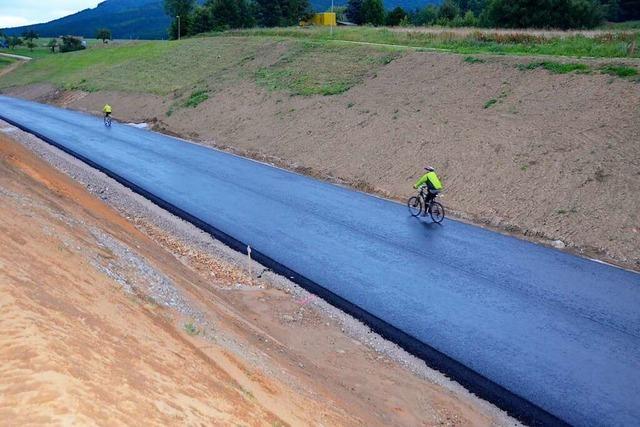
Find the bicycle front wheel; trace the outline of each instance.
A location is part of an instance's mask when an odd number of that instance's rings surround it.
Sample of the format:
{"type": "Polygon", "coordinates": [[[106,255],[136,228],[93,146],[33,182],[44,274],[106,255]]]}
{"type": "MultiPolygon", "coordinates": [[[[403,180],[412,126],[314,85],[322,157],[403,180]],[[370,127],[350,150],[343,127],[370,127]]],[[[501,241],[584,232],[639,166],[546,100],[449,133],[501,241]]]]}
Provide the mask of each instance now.
{"type": "Polygon", "coordinates": [[[444,208],[440,203],[436,202],[432,202],[429,208],[429,212],[433,222],[438,223],[438,224],[442,222],[445,216],[445,212],[444,208]]]}
{"type": "Polygon", "coordinates": [[[421,199],[417,196],[413,196],[408,200],[407,204],[410,214],[414,217],[418,217],[421,213],[423,208],[421,199]]]}

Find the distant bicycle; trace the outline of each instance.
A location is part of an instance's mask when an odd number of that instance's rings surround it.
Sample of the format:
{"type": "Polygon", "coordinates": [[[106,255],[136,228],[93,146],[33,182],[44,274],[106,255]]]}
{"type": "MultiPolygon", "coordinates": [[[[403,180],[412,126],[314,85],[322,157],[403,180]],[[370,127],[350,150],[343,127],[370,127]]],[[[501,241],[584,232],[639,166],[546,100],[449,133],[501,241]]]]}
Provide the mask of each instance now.
{"type": "Polygon", "coordinates": [[[111,115],[105,114],[104,119],[104,125],[107,127],[111,127],[112,121],[111,115]]]}
{"type": "Polygon", "coordinates": [[[427,196],[426,192],[429,191],[425,185],[420,188],[419,194],[408,199],[407,205],[410,213],[413,217],[419,217],[422,213],[425,217],[428,213],[434,222],[440,224],[444,220],[445,214],[444,207],[439,202],[435,201],[436,194],[427,205],[427,196]]]}

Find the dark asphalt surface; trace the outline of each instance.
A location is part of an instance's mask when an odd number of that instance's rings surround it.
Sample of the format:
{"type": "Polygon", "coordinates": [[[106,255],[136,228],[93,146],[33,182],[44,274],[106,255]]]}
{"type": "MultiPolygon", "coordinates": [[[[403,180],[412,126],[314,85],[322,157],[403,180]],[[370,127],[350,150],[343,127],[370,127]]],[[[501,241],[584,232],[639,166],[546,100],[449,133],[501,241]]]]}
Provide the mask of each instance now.
{"type": "Polygon", "coordinates": [[[107,130],[98,117],[0,96],[0,116],[44,136],[93,161],[273,259],[530,402],[570,424],[588,426],[603,425],[640,426],[640,275],[448,219],[440,226],[410,217],[405,206],[162,135],[115,123],[107,130]]]}

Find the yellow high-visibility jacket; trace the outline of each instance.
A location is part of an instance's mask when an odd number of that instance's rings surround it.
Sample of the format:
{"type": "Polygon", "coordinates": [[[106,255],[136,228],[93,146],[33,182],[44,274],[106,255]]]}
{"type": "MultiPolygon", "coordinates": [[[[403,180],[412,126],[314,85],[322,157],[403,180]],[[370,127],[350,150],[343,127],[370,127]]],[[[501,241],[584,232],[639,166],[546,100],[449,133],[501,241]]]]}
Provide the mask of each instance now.
{"type": "Polygon", "coordinates": [[[442,190],[443,187],[436,173],[432,171],[425,174],[418,180],[414,186],[414,189],[426,184],[429,189],[438,190],[442,190]]]}
{"type": "Polygon", "coordinates": [[[106,104],[103,109],[103,113],[112,113],[112,107],[110,105],[106,104]]]}

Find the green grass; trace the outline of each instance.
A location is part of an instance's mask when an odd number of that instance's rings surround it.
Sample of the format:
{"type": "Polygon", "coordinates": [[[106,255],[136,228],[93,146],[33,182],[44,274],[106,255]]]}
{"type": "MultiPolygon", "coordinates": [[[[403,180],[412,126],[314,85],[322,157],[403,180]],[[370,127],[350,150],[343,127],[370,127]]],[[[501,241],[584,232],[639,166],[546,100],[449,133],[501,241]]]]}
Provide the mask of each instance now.
{"type": "Polygon", "coordinates": [[[201,103],[209,99],[209,96],[206,90],[193,91],[189,98],[185,103],[184,106],[186,107],[195,108],[201,103]]]}
{"type": "Polygon", "coordinates": [[[467,56],[464,58],[464,62],[471,64],[481,63],[485,63],[486,61],[483,59],[471,56],[467,56]]]}
{"type": "Polygon", "coordinates": [[[545,69],[554,74],[565,74],[575,72],[583,74],[587,74],[595,71],[623,78],[637,76],[639,73],[638,68],[622,64],[607,64],[602,66],[596,70],[592,69],[589,65],[582,63],[562,63],[551,61],[538,61],[525,64],[520,64],[516,67],[523,71],[532,70],[539,68],[545,69]]]}
{"type": "Polygon", "coordinates": [[[346,46],[333,43],[317,43],[299,42],[292,46],[277,62],[267,67],[262,67],[257,70],[255,76],[258,84],[272,91],[285,91],[297,95],[307,96],[320,94],[327,96],[343,93],[362,80],[369,72],[378,67],[389,63],[399,55],[379,48],[364,46],[346,46]]]}
{"type": "Polygon", "coordinates": [[[9,58],[0,56],[0,69],[2,69],[14,63],[16,61],[13,59],[9,58]]]}
{"type": "Polygon", "coordinates": [[[581,63],[562,63],[551,61],[542,61],[538,62],[534,62],[526,64],[519,64],[518,68],[522,70],[532,70],[538,68],[542,68],[554,74],[565,74],[575,72],[583,73],[587,73],[591,71],[591,69],[587,64],[581,63]]]}
{"type": "Polygon", "coordinates": [[[494,98],[489,100],[484,104],[484,108],[487,109],[492,107],[499,102],[498,101],[498,100],[494,98]]]}
{"type": "Polygon", "coordinates": [[[281,46],[274,57],[273,40],[254,37],[205,37],[176,41],[136,42],[63,54],[48,55],[25,64],[18,73],[11,73],[0,79],[0,88],[46,82],[51,83],[61,88],[94,91],[104,90],[149,93],[163,96],[172,95],[175,101],[175,107],[195,106],[204,100],[205,94],[193,94],[204,87],[213,92],[240,81],[252,81],[270,90],[286,92],[295,95],[334,95],[345,91],[400,55],[397,50],[368,46],[347,46],[330,42],[316,43],[294,40],[276,42],[281,46]]]}
{"type": "Polygon", "coordinates": [[[638,75],[639,73],[638,69],[634,67],[624,65],[612,64],[608,64],[600,68],[601,72],[608,74],[613,75],[624,78],[625,77],[632,77],[638,75]]]}
{"type": "Polygon", "coordinates": [[[186,333],[191,336],[194,336],[199,334],[199,330],[197,326],[193,323],[191,322],[189,323],[185,323],[183,327],[186,333]]]}
{"type": "Polygon", "coordinates": [[[346,42],[372,43],[416,48],[439,49],[464,54],[483,53],[525,55],[558,55],[563,56],[612,58],[623,57],[640,57],[639,48],[630,54],[629,47],[634,40],[640,46],[640,31],[620,31],[614,30],[595,37],[588,37],[580,34],[566,37],[539,35],[531,32],[497,33],[474,32],[466,33],[458,33],[444,29],[438,32],[412,31],[399,31],[386,28],[361,27],[353,28],[335,28],[332,36],[327,29],[318,27],[304,28],[286,28],[256,29],[226,32],[222,35],[255,36],[293,38],[320,41],[334,40],[346,42]]]}

